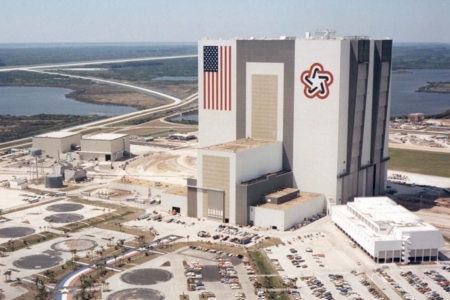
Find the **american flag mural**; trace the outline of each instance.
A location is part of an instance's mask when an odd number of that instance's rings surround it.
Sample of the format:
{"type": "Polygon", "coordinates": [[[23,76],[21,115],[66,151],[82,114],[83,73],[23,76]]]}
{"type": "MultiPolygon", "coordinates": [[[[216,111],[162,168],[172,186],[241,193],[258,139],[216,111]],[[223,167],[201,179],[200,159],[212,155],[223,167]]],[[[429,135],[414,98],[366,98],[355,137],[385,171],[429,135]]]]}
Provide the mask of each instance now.
{"type": "Polygon", "coordinates": [[[203,79],[203,109],[220,110],[231,111],[231,46],[204,46],[203,51],[203,62],[204,66],[203,79]]]}

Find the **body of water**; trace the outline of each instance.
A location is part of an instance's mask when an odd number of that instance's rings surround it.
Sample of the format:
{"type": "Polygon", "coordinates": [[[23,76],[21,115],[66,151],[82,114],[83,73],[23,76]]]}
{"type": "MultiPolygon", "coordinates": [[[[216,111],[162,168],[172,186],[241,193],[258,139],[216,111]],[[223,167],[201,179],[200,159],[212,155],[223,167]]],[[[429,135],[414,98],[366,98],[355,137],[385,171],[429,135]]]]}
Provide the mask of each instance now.
{"type": "Polygon", "coordinates": [[[426,93],[421,93],[415,92],[420,86],[424,86],[429,82],[441,81],[442,82],[450,82],[450,70],[410,70],[411,73],[392,73],[391,88],[391,116],[396,116],[405,115],[411,113],[417,113],[432,114],[441,113],[449,109],[450,109],[450,94],[426,93]]]}
{"type": "Polygon", "coordinates": [[[132,112],[137,110],[135,108],[126,106],[107,105],[103,105],[80,102],[65,97],[65,95],[73,91],[68,89],[48,87],[2,87],[0,89],[0,115],[34,115],[43,113],[48,114],[94,115],[111,116],[132,112]]]}
{"type": "Polygon", "coordinates": [[[185,113],[175,116],[171,118],[170,117],[170,121],[197,121],[198,123],[198,111],[194,112],[196,113],[185,113]]]}
{"type": "MultiPolygon", "coordinates": [[[[131,107],[110,105],[102,105],[80,102],[65,97],[71,90],[59,88],[43,87],[0,87],[0,114],[19,115],[31,115],[43,113],[54,114],[91,115],[93,114],[110,116],[132,112],[137,109],[131,107]]],[[[450,94],[424,93],[418,93],[414,91],[432,81],[450,82],[450,70],[411,70],[406,73],[392,73],[391,100],[391,116],[398,116],[418,112],[428,114],[432,114],[441,113],[450,108],[450,94]]],[[[159,77],[162,78],[172,78],[172,80],[196,80],[196,77],[175,76],[173,77],[159,77]]],[[[197,114],[191,114],[173,118],[176,119],[197,120],[197,114]]]]}

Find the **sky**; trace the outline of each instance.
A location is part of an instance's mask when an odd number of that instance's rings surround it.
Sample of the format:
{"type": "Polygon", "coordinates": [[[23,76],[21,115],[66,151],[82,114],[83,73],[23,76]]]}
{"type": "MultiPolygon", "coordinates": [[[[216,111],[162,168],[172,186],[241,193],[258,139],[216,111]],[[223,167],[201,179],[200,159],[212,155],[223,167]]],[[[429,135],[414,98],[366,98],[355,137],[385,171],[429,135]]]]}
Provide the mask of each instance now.
{"type": "Polygon", "coordinates": [[[286,35],[303,37],[307,31],[311,32],[326,28],[335,30],[337,36],[362,35],[377,38],[390,37],[396,42],[427,42],[450,43],[450,0],[208,0],[38,0],[0,0],[0,43],[87,43],[120,42],[195,42],[203,37],[216,38],[252,37],[259,38],[274,38],[286,35]]]}

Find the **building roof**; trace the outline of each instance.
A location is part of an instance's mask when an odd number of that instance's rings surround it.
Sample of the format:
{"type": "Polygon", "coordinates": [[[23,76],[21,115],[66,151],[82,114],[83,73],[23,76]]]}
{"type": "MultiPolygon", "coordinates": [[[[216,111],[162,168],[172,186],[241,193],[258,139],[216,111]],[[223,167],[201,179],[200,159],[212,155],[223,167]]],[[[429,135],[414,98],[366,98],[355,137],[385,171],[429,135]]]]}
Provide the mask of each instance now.
{"type": "Polygon", "coordinates": [[[402,206],[397,204],[387,197],[369,197],[365,198],[356,198],[353,203],[348,203],[348,205],[368,219],[379,225],[391,224],[397,226],[418,226],[423,227],[423,221],[418,217],[402,206]]]}
{"type": "Polygon", "coordinates": [[[187,196],[188,191],[187,186],[176,186],[172,188],[170,188],[164,191],[164,193],[168,194],[184,196],[187,196]]]}
{"type": "Polygon", "coordinates": [[[406,209],[403,206],[399,205],[387,197],[367,197],[365,198],[355,198],[355,201],[346,205],[333,206],[333,210],[338,210],[347,219],[362,230],[368,235],[377,240],[398,240],[395,236],[396,231],[407,232],[430,231],[438,231],[435,227],[430,224],[425,222],[417,216],[406,209]]]}
{"type": "Polygon", "coordinates": [[[280,142],[275,141],[261,140],[249,138],[247,139],[242,139],[229,142],[223,144],[219,144],[203,148],[200,149],[204,150],[210,150],[224,152],[241,152],[259,147],[278,143],[280,142]]]}
{"type": "Polygon", "coordinates": [[[105,133],[99,133],[101,134],[96,134],[87,136],[83,136],[82,140],[113,140],[121,138],[128,136],[127,134],[106,133],[105,133]]]}
{"type": "Polygon", "coordinates": [[[54,132],[43,133],[45,134],[36,135],[35,138],[63,138],[72,136],[80,134],[79,132],[61,131],[52,131],[54,132]]]}
{"type": "Polygon", "coordinates": [[[292,188],[283,188],[283,189],[273,192],[264,196],[268,197],[279,198],[289,194],[291,194],[299,191],[298,189],[292,188]]]}
{"type": "Polygon", "coordinates": [[[323,195],[316,193],[304,192],[300,192],[300,196],[296,198],[281,204],[270,203],[266,203],[262,205],[258,206],[258,207],[283,211],[288,210],[303,203],[313,200],[323,195]]]}

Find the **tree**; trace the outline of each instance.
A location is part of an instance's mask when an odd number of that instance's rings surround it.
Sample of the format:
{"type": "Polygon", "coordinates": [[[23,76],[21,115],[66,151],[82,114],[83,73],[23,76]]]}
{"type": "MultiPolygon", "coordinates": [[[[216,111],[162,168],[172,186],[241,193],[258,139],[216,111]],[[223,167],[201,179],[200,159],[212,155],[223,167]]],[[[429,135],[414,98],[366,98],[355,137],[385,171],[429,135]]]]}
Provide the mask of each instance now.
{"type": "Polygon", "coordinates": [[[117,267],[117,259],[118,255],[116,254],[113,255],[114,259],[114,266],[117,267]]]}
{"type": "Polygon", "coordinates": [[[6,282],[10,282],[11,280],[11,273],[13,272],[9,271],[5,271],[3,275],[5,276],[5,280],[6,282]]]}

